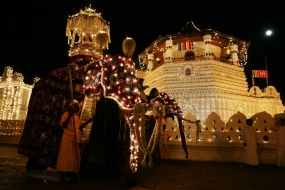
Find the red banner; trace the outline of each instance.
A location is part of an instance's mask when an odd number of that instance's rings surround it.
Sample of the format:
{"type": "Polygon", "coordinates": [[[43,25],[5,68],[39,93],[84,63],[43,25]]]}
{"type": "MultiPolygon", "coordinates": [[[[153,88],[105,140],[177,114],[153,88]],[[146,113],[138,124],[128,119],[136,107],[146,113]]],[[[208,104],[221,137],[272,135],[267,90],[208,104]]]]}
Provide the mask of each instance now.
{"type": "Polygon", "coordinates": [[[183,42],[178,42],[177,45],[178,51],[187,50],[193,50],[194,49],[193,42],[191,41],[185,41],[183,42]]]}
{"type": "Polygon", "coordinates": [[[252,70],[252,73],[253,77],[258,78],[268,78],[268,74],[267,70],[252,70]]]}

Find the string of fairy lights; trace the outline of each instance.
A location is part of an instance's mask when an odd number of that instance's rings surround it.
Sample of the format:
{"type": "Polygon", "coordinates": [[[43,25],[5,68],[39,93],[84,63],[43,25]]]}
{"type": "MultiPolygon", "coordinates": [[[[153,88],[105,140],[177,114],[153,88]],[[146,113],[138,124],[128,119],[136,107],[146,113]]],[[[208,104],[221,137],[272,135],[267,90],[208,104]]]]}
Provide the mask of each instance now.
{"type": "MultiPolygon", "coordinates": [[[[227,123],[233,115],[235,115],[238,111],[244,114],[248,118],[257,113],[265,111],[272,117],[277,113],[283,113],[284,108],[279,94],[274,87],[271,86],[263,92],[261,93],[261,97],[257,98],[253,93],[253,90],[248,92],[248,87],[243,68],[213,60],[191,60],[189,61],[179,61],[163,64],[154,70],[147,73],[144,81],[145,85],[149,85],[151,87],[156,87],[159,91],[169,93],[176,99],[180,106],[183,113],[190,113],[202,121],[203,124],[202,131],[209,131],[205,129],[210,127],[205,122],[210,115],[214,112],[221,121],[227,123]],[[186,75],[187,68],[191,70],[191,75],[186,75]]],[[[176,139],[177,134],[173,133],[172,138],[175,141],[179,141],[179,135],[176,139]]],[[[228,135],[228,142],[232,142],[235,137],[228,135]]],[[[233,132],[225,128],[221,132],[233,132]]],[[[202,135],[200,140],[207,139],[209,138],[202,135]]],[[[226,140],[222,138],[215,138],[219,140],[226,140]]],[[[276,138],[272,137],[270,138],[274,140],[276,138]]],[[[209,142],[213,141],[212,137],[209,142]]],[[[173,126],[169,126],[170,130],[173,126]]]]}

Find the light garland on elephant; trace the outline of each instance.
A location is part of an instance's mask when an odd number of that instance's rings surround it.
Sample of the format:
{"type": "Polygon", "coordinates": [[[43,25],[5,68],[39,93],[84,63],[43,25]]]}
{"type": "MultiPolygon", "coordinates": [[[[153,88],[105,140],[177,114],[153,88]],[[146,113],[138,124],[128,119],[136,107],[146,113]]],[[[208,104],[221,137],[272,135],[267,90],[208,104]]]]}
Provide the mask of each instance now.
{"type": "Polygon", "coordinates": [[[139,146],[143,152],[145,154],[149,154],[149,150],[147,148],[145,132],[145,114],[147,110],[146,109],[147,104],[146,103],[142,103],[138,102],[140,103],[136,103],[134,107],[134,120],[136,128],[136,132],[138,137],[139,146]]]}
{"type": "Polygon", "coordinates": [[[137,126],[133,123],[134,118],[133,114],[124,114],[125,120],[126,120],[130,127],[130,152],[129,167],[134,174],[137,170],[137,165],[138,167],[137,161],[138,157],[139,147],[138,136],[136,130],[137,126]]]}
{"type": "Polygon", "coordinates": [[[103,64],[104,64],[103,69],[104,67],[103,74],[104,72],[103,84],[106,88],[106,96],[112,96],[119,100],[121,104],[128,108],[132,108],[135,103],[139,101],[138,96],[137,81],[135,73],[135,68],[134,64],[130,58],[126,58],[121,56],[116,57],[118,56],[107,55],[104,59],[103,64]]]}
{"type": "Polygon", "coordinates": [[[153,115],[156,121],[152,134],[147,147],[147,150],[141,163],[141,164],[144,168],[146,165],[146,161],[148,156],[149,157],[149,161],[148,166],[153,168],[152,155],[154,152],[159,141],[160,135],[160,129],[162,121],[162,119],[166,119],[166,113],[164,104],[163,100],[159,97],[157,97],[151,101],[151,103],[153,111],[153,115]]]}

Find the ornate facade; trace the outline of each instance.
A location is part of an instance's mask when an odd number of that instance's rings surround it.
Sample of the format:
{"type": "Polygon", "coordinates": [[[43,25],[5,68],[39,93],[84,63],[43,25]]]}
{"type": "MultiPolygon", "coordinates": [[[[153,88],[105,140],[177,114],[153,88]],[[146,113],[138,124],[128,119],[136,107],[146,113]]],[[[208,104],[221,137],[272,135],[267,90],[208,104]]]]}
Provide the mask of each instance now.
{"type": "MultiPolygon", "coordinates": [[[[4,70],[3,76],[0,77],[0,135],[21,135],[22,130],[24,125],[24,122],[26,118],[30,96],[34,85],[28,85],[23,82],[24,78],[21,73],[16,73],[18,72],[13,73],[13,68],[7,66],[4,70]]],[[[33,81],[36,82],[37,78],[33,81]]]]}
{"type": "MultiPolygon", "coordinates": [[[[241,131],[245,124],[246,118],[251,118],[255,121],[253,126],[256,128],[258,140],[261,144],[258,151],[260,163],[275,163],[275,132],[270,130],[276,119],[280,117],[285,117],[284,108],[279,94],[273,86],[269,86],[262,90],[258,87],[254,86],[249,89],[244,70],[247,60],[247,50],[250,43],[222,33],[212,29],[200,30],[192,23],[188,23],[179,34],[171,35],[161,36],[156,40],[141,53],[139,55],[141,69],[145,71],[144,84],[150,86],[145,92],[147,95],[152,88],[156,88],[161,92],[165,92],[173,97],[179,105],[186,119],[194,120],[201,119],[201,128],[197,128],[194,124],[184,123],[184,130],[186,137],[190,160],[226,161],[237,162],[244,162],[243,154],[244,150],[241,141],[241,131]]],[[[184,159],[183,150],[179,145],[181,140],[177,123],[171,119],[167,120],[167,129],[171,137],[169,143],[169,158],[174,159],[184,159]]]]}

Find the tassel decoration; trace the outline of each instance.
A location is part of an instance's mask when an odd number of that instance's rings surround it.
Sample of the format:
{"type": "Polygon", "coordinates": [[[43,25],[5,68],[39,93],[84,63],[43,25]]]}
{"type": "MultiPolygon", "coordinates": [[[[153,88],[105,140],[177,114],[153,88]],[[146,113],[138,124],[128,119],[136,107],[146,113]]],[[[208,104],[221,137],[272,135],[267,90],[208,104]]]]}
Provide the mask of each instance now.
{"type": "Polygon", "coordinates": [[[96,36],[95,40],[97,44],[98,44],[100,48],[106,47],[108,50],[108,46],[109,38],[107,33],[103,31],[100,31],[96,36]]]}
{"type": "Polygon", "coordinates": [[[125,40],[123,41],[122,46],[123,53],[124,53],[126,57],[132,57],[132,56],[134,52],[136,47],[136,43],[134,39],[130,37],[127,36],[125,40]]]}

